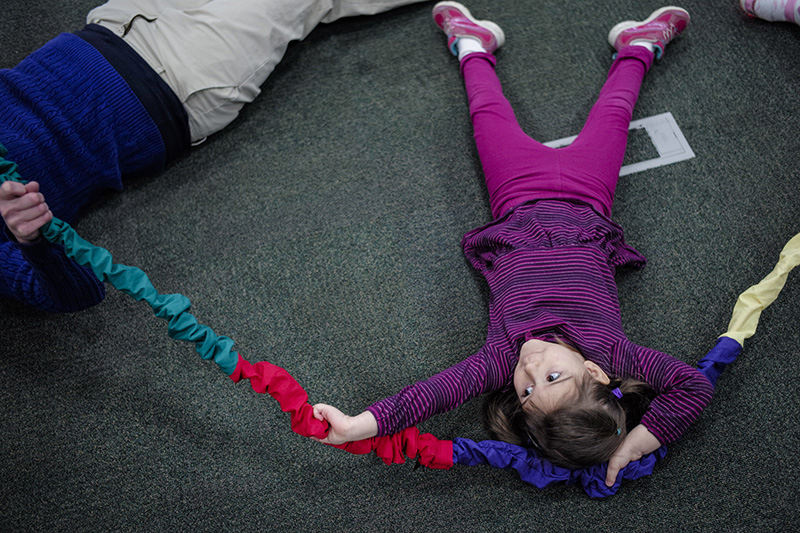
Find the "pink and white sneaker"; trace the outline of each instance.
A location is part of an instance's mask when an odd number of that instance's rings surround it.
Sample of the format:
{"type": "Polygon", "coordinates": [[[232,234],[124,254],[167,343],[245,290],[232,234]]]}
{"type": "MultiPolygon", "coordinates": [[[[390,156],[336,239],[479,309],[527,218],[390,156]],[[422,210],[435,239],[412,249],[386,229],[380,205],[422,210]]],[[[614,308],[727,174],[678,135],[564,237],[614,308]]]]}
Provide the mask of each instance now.
{"type": "Polygon", "coordinates": [[[504,44],[505,40],[504,32],[496,23],[486,20],[476,20],[467,8],[458,2],[450,1],[443,1],[436,4],[432,11],[434,22],[448,37],[448,47],[453,54],[458,56],[457,42],[461,38],[471,38],[479,41],[485,51],[491,53],[504,44]]]}
{"type": "Polygon", "coordinates": [[[636,41],[644,41],[653,45],[656,59],[660,59],[666,44],[683,32],[690,20],[689,13],[684,9],[673,6],[667,6],[654,11],[645,21],[624,21],[617,24],[610,30],[608,37],[608,43],[618,51],[624,47],[636,41]]]}
{"type": "Polygon", "coordinates": [[[780,22],[784,21],[794,23],[800,25],[800,0],[740,0],[740,5],[746,14],[750,16],[773,22],[777,21],[780,22]]]}

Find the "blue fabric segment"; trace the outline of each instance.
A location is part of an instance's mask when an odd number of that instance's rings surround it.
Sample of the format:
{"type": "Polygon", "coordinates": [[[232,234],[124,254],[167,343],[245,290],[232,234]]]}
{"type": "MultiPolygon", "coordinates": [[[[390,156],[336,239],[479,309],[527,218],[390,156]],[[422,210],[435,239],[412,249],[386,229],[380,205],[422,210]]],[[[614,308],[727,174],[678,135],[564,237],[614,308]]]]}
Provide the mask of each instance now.
{"type": "Polygon", "coordinates": [[[697,367],[709,380],[715,386],[718,378],[724,369],[738,357],[742,350],[742,346],[735,340],[731,338],[722,336],[718,340],[715,346],[698,362],[697,367]]]}
{"type": "MultiPolygon", "coordinates": [[[[607,463],[592,466],[584,469],[572,470],[556,466],[538,456],[534,450],[499,441],[488,440],[477,442],[468,439],[456,438],[453,442],[453,463],[472,466],[484,464],[499,468],[510,468],[516,470],[523,481],[541,488],[555,482],[565,482],[569,484],[580,484],[591,498],[602,498],[616,494],[619,489],[622,480],[633,480],[652,474],[657,461],[666,456],[667,446],[662,446],[656,451],[628,464],[620,473],[612,488],[605,485],[607,463]]],[[[715,345],[698,364],[697,368],[715,385],[717,379],[726,366],[735,360],[742,351],[742,346],[736,341],[727,337],[720,337],[715,345]]]]}
{"type": "Polygon", "coordinates": [[[454,463],[473,466],[485,464],[498,468],[511,468],[517,471],[522,480],[539,488],[543,488],[554,482],[563,482],[581,485],[590,497],[601,498],[613,495],[618,491],[622,479],[634,480],[651,474],[656,462],[666,456],[666,445],[637,461],[632,462],[623,469],[615,484],[611,488],[605,485],[607,464],[595,465],[586,469],[572,470],[556,466],[541,458],[532,450],[499,441],[488,441],[477,442],[467,439],[457,438],[453,440],[454,463]]]}

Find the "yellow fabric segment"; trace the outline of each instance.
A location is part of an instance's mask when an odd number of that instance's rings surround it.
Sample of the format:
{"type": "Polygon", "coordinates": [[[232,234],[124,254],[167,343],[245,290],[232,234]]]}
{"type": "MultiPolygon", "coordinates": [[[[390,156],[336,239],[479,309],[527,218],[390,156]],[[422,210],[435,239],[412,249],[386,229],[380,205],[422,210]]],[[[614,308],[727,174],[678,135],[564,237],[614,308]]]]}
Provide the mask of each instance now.
{"type": "Polygon", "coordinates": [[[775,300],[785,284],[789,272],[800,263],[800,232],[783,247],[778,262],[773,270],[757,284],[752,286],[740,295],[734,308],[727,332],[723,336],[732,338],[743,345],[744,339],[751,337],[755,333],[761,312],[775,300]]]}

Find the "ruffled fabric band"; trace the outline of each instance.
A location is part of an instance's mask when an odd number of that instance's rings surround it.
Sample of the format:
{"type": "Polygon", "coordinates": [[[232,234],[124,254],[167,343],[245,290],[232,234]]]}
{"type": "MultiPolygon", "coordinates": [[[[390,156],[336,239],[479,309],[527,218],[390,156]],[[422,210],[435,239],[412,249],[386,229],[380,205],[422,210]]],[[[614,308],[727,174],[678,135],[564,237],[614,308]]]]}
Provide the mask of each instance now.
{"type": "MultiPolygon", "coordinates": [[[[196,351],[203,359],[212,360],[235,382],[247,379],[254,391],[271,395],[290,416],[292,430],[300,435],[323,439],[328,433],[328,424],[315,418],[306,392],[285,369],[265,361],[252,364],[232,350],[233,339],[215,334],[208,326],[200,324],[190,312],[190,300],[181,294],[159,294],[143,271],[135,267],[115,264],[110,253],[82,239],[69,224],[56,218],[42,229],[43,236],[50,241],[62,245],[67,255],[81,265],[90,267],[97,277],[138,300],[148,303],[156,316],[168,322],[168,335],[178,340],[194,343],[196,351]]],[[[657,461],[666,455],[666,447],[662,446],[657,451],[627,465],[612,487],[605,486],[606,463],[575,471],[555,466],[539,457],[532,450],[497,441],[476,442],[468,439],[441,440],[412,427],[394,435],[373,438],[334,446],[354,454],[367,454],[374,451],[386,464],[403,463],[406,458],[417,458],[420,465],[437,469],[449,469],[455,464],[474,465],[484,464],[499,468],[515,469],[523,481],[541,488],[555,482],[578,484],[592,497],[605,497],[617,493],[622,479],[632,480],[651,474],[657,461]]],[[[714,347],[697,365],[713,384],[727,365],[733,362],[742,350],[741,341],[723,335],[714,347]]],[[[772,273],[763,282],[769,286],[770,300],[760,302],[758,313],[776,298],[787,273],[798,263],[797,249],[800,239],[798,234],[782,253],[779,272],[780,286],[776,288],[772,273]]],[[[8,180],[23,182],[14,163],[4,159],[5,149],[0,143],[0,183],[8,180]]],[[[736,318],[739,311],[735,310],[731,323],[747,322],[747,337],[753,334],[757,320],[751,307],[740,311],[747,320],[736,318]]]]}

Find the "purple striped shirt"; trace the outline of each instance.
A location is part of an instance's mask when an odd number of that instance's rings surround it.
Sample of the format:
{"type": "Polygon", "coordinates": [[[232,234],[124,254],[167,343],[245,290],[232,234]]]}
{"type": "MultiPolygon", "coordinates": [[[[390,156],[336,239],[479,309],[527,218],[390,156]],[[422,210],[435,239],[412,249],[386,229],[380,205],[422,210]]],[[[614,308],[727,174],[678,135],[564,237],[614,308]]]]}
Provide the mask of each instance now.
{"type": "Polygon", "coordinates": [[[518,207],[496,221],[466,234],[462,242],[465,253],[471,263],[487,280],[490,292],[487,341],[475,354],[428,379],[402,389],[398,394],[377,402],[368,408],[378,422],[378,435],[390,434],[416,424],[435,414],[451,409],[478,395],[509,385],[525,336],[557,333],[577,347],[585,358],[594,362],[610,375],[635,378],[651,385],[658,394],[641,422],[663,444],[679,438],[710,401],[713,389],[709,381],[696,369],[664,353],[631,343],[623,332],[614,274],[616,268],[626,266],[641,268],[646,261],[638,252],[626,244],[620,227],[585,204],[556,200],[541,200],[518,207]]]}

